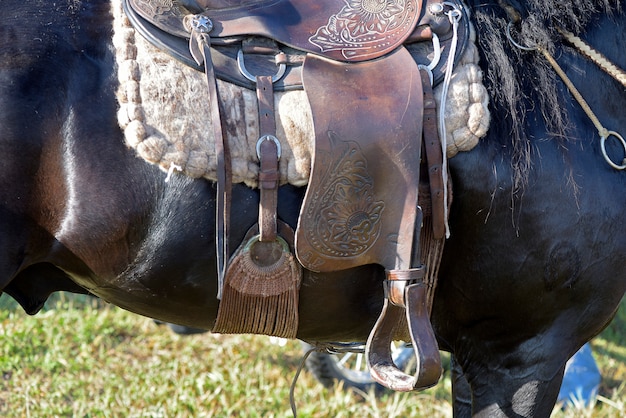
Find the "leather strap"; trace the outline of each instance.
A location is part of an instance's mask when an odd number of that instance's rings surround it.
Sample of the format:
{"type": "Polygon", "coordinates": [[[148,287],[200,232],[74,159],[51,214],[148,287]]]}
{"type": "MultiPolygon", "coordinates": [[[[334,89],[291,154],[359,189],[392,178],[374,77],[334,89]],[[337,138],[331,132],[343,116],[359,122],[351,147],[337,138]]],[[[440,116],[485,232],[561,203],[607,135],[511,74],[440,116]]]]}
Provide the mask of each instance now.
{"type": "Polygon", "coordinates": [[[256,76],[257,88],[256,87],[259,116],[259,140],[257,147],[260,164],[259,181],[260,196],[259,213],[260,242],[270,242],[276,240],[277,204],[277,198],[279,178],[278,164],[279,160],[279,145],[276,135],[274,99],[272,76],[256,76]]]}
{"type": "Polygon", "coordinates": [[[401,307],[406,308],[405,301],[405,290],[409,282],[417,283],[416,282],[422,283],[425,275],[425,267],[423,266],[404,270],[391,270],[386,272],[387,278],[385,282],[385,289],[386,297],[395,305],[401,307]]]}
{"type": "Polygon", "coordinates": [[[430,189],[432,213],[432,222],[433,234],[435,239],[443,239],[445,235],[444,186],[442,167],[443,158],[440,139],[437,126],[437,107],[427,71],[422,69],[420,71],[422,80],[424,100],[423,121],[423,143],[428,171],[430,189]]]}
{"type": "Polygon", "coordinates": [[[217,299],[221,299],[229,253],[227,236],[229,232],[231,177],[230,157],[227,142],[224,138],[220,113],[220,104],[215,75],[211,59],[210,38],[207,32],[203,31],[201,24],[195,26],[191,34],[189,47],[192,55],[199,64],[203,62],[207,83],[211,121],[215,143],[215,153],[217,160],[216,176],[217,180],[216,213],[216,251],[217,257],[218,291],[217,299]]]}

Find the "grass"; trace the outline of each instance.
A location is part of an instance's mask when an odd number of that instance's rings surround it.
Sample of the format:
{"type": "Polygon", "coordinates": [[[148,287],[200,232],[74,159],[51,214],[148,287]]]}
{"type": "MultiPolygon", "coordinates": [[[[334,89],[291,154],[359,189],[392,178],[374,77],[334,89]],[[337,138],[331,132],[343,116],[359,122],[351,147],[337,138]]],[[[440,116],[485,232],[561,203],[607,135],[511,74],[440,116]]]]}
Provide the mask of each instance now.
{"type": "MultiPolygon", "coordinates": [[[[0,299],[0,416],[5,417],[262,417],[290,417],[289,389],[302,355],[300,343],[288,340],[283,347],[264,336],[234,336],[203,334],[190,336],[177,336],[165,326],[89,298],[62,295],[49,302],[43,312],[33,317],[27,316],[4,296],[0,299]]],[[[451,417],[450,380],[448,373],[437,387],[419,393],[386,395],[378,398],[372,393],[356,395],[339,387],[328,389],[323,387],[307,372],[303,372],[298,381],[295,394],[300,417],[451,417]]],[[[608,329],[593,342],[594,352],[603,376],[600,401],[592,410],[557,412],[552,415],[557,418],[626,416],[626,389],[623,382],[626,371],[626,307],[608,329]]]]}

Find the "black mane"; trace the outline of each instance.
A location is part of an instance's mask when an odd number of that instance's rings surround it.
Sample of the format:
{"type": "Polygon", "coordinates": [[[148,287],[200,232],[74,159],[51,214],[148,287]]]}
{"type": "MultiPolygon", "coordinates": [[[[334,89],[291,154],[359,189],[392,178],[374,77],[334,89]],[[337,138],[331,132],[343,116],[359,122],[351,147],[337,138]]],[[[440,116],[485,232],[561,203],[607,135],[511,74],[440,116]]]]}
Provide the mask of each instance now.
{"type": "Polygon", "coordinates": [[[476,26],[487,89],[491,92],[492,124],[510,132],[516,189],[523,187],[530,162],[531,143],[527,135],[527,124],[537,122],[527,120],[526,115],[530,110],[538,108],[550,133],[556,138],[566,138],[569,123],[560,101],[562,96],[557,89],[560,82],[541,54],[526,52],[512,46],[506,35],[509,22],[513,25],[512,32],[520,42],[529,45],[541,45],[550,52],[559,50],[562,40],[557,28],[562,28],[577,34],[584,32],[586,26],[603,13],[614,14],[621,12],[620,0],[529,0],[522,3],[516,1],[499,0],[495,2],[472,1],[473,22],[476,26]]]}

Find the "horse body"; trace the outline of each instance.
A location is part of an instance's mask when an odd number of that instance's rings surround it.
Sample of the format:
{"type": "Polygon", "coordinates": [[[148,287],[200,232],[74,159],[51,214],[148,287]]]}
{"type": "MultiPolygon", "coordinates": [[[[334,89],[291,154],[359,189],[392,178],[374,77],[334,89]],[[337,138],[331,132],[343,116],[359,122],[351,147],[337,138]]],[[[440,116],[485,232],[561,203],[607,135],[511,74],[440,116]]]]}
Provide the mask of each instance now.
{"type": "Polygon", "coordinates": [[[534,410],[529,416],[542,415],[550,408],[559,389],[565,361],[586,341],[601,331],[613,316],[624,292],[623,250],[625,242],[619,222],[621,207],[625,202],[619,191],[624,181],[607,170],[598,154],[596,133],[588,128],[582,143],[571,145],[580,149],[574,161],[564,159],[562,150],[553,142],[538,143],[534,151],[538,157],[529,175],[526,193],[519,197],[511,196],[510,162],[501,160],[489,145],[451,162],[456,194],[451,221],[451,229],[459,232],[447,241],[433,315],[433,321],[439,340],[454,353],[465,376],[472,383],[472,393],[488,392],[484,397],[474,397],[474,408],[489,416],[500,408],[512,415],[511,405],[501,405],[503,399],[511,400],[524,393],[536,400],[546,396],[544,409],[534,410]],[[579,189],[577,193],[564,174],[573,167],[579,189]],[[477,166],[485,170],[490,187],[485,187],[485,176],[478,173],[477,166]],[[494,382],[511,382],[498,388],[494,382]],[[493,367],[493,357],[498,357],[498,367],[493,367]]]}
{"type": "MultiPolygon", "coordinates": [[[[126,147],[115,117],[116,108],[114,67],[110,44],[111,19],[108,2],[90,2],[75,16],[51,12],[28,31],[16,34],[2,66],[3,77],[11,81],[3,84],[2,147],[7,163],[2,165],[2,218],[3,290],[17,299],[29,313],[37,312],[52,290],[88,291],[132,311],[164,320],[208,329],[212,327],[217,309],[215,269],[214,185],[176,175],[166,184],[163,172],[137,158],[126,147]],[[62,33],[68,28],[84,25],[77,33],[62,33]],[[102,28],[100,32],[91,33],[93,26],[102,28]],[[98,112],[80,112],[92,108],[98,112]]],[[[350,326],[329,327],[327,336],[318,331],[317,315],[308,315],[309,330],[303,333],[310,338],[364,340],[381,305],[378,300],[374,306],[349,310],[350,326]]],[[[236,184],[233,193],[236,211],[230,236],[233,249],[257,219],[258,192],[236,184]]],[[[286,185],[280,195],[279,216],[294,227],[304,191],[286,185]]],[[[325,283],[339,294],[349,294],[354,281],[335,274],[310,279],[325,283]]],[[[377,268],[356,269],[360,283],[376,282],[377,294],[368,297],[373,301],[382,295],[377,268]]],[[[366,290],[355,292],[336,304],[361,305],[370,293],[366,290]]],[[[315,287],[309,297],[303,296],[303,305],[313,312],[323,292],[315,287]]],[[[16,30],[16,22],[3,22],[5,31],[16,30]]],[[[29,8],[15,5],[16,10],[29,8]]],[[[311,288],[305,285],[303,295],[311,288]]]]}
{"type": "MultiPolygon", "coordinates": [[[[111,19],[108,1],[94,0],[80,4],[41,4],[39,13],[26,24],[20,16],[29,16],[33,7],[18,1],[5,1],[2,7],[15,16],[0,22],[0,147],[3,157],[0,173],[0,287],[35,314],[52,291],[89,292],[130,311],[174,323],[210,329],[217,315],[215,244],[215,187],[211,182],[174,175],[166,184],[164,172],[136,158],[126,147],[116,121],[115,70],[111,48],[111,19]]],[[[558,83],[559,100],[569,116],[568,140],[554,136],[539,106],[528,108],[523,129],[529,139],[530,164],[523,183],[516,182],[515,164],[517,157],[505,108],[495,105],[491,131],[476,149],[449,160],[455,196],[450,215],[451,236],[446,243],[431,320],[442,348],[453,353],[455,360],[455,412],[459,415],[548,416],[556,398],[566,360],[610,321],[626,288],[626,272],[623,267],[626,229],[620,218],[626,203],[624,174],[609,167],[600,153],[598,133],[566,89],[558,83]]],[[[300,292],[298,337],[310,341],[364,341],[382,307],[384,269],[370,265],[339,272],[321,274],[305,271],[300,292]]],[[[622,87],[571,50],[562,49],[558,60],[608,128],[626,133],[626,95],[622,87]]],[[[233,220],[229,238],[234,249],[257,219],[258,192],[238,184],[233,189],[233,220]]],[[[606,55],[625,68],[626,58],[618,54],[626,39],[626,29],[608,15],[596,19],[585,33],[590,43],[607,47],[606,55]]],[[[278,217],[295,228],[305,189],[285,185],[279,192],[278,217]]],[[[622,154],[616,143],[608,142],[608,152],[618,162],[622,154]]]]}
{"type": "MultiPolygon", "coordinates": [[[[569,125],[569,142],[556,137],[547,127],[539,108],[526,113],[526,130],[531,142],[531,162],[525,186],[515,189],[510,126],[497,120],[504,113],[497,113],[487,137],[473,150],[450,160],[455,194],[450,226],[453,234],[446,244],[434,309],[433,320],[438,337],[454,354],[472,388],[475,410],[489,415],[502,410],[509,415],[542,415],[547,413],[560,384],[564,363],[584,341],[599,333],[612,317],[624,292],[624,230],[619,221],[625,202],[623,194],[625,183],[624,174],[609,167],[601,156],[598,132],[562,83],[559,88],[559,99],[575,126],[569,125]],[[516,410],[514,399],[525,395],[537,402],[531,410],[516,410]],[[493,382],[516,381],[504,387],[493,382]],[[498,356],[497,367],[490,361],[498,356]]],[[[623,87],[571,50],[561,50],[558,61],[606,126],[615,126],[617,131],[625,129],[622,107],[626,104],[623,87]]],[[[604,16],[585,34],[594,45],[617,45],[625,36],[623,28],[609,34],[606,28],[616,26],[615,20],[604,16]]],[[[623,57],[613,56],[613,61],[626,66],[623,57]]]]}

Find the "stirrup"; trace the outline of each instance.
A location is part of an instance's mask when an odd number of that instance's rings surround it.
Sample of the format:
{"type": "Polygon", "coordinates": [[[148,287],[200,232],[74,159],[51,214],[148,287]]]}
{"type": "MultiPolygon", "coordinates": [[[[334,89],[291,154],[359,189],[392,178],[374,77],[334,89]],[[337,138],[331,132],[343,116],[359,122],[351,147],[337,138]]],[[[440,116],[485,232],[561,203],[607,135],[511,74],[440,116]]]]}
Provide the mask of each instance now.
{"type": "Polygon", "coordinates": [[[387,281],[386,295],[381,313],[368,338],[365,351],[368,367],[373,378],[382,385],[390,389],[403,392],[423,389],[433,386],[438,382],[442,372],[441,361],[437,342],[430,322],[428,308],[426,304],[427,288],[425,284],[420,282],[407,285],[407,281],[423,275],[423,268],[389,272],[390,280],[387,281]],[[401,370],[394,364],[391,353],[391,345],[396,329],[401,322],[403,314],[405,316],[417,363],[415,376],[409,375],[401,370]]]}

